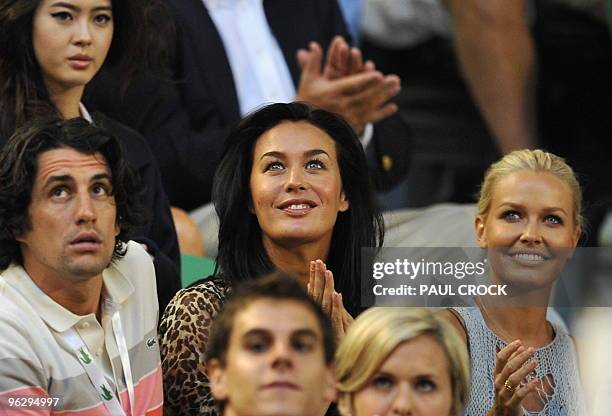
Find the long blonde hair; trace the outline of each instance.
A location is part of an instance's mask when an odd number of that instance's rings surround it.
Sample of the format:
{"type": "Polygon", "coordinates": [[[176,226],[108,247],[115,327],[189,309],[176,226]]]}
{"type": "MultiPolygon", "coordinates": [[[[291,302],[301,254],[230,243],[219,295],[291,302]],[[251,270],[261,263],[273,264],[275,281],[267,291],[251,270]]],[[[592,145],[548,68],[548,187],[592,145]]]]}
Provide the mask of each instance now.
{"type": "Polygon", "coordinates": [[[351,326],[340,344],[336,353],[336,367],[337,387],[340,393],[340,408],[350,408],[353,394],[364,386],[378,370],[384,361],[401,343],[409,341],[421,335],[429,335],[435,339],[445,352],[449,365],[449,373],[451,378],[453,410],[456,415],[461,415],[468,399],[470,375],[469,358],[465,343],[455,328],[442,318],[423,308],[409,308],[380,307],[369,309],[359,316],[351,326]]]}

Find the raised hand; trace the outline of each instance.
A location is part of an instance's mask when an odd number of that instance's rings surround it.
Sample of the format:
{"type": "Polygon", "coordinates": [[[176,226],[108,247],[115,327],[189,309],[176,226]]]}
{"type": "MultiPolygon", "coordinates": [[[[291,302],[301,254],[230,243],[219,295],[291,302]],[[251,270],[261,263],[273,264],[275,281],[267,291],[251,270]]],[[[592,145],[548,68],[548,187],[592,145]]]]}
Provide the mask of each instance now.
{"type": "Polygon", "coordinates": [[[535,351],[532,347],[525,348],[518,339],[505,347],[498,352],[496,362],[496,366],[494,375],[495,401],[494,405],[488,412],[489,416],[523,416],[522,402],[530,392],[535,391],[538,381],[535,377],[532,381],[527,381],[527,375],[533,371],[537,365],[537,360],[533,359],[529,361],[535,351]]]}
{"type": "MultiPolygon", "coordinates": [[[[361,52],[358,48],[349,46],[342,36],[335,36],[329,45],[325,64],[322,75],[327,79],[331,80],[367,71],[371,71],[375,70],[375,64],[371,61],[363,62],[361,52]]],[[[300,66],[302,69],[308,58],[309,51],[300,48],[297,55],[300,66]]]]}
{"type": "Polygon", "coordinates": [[[316,106],[339,114],[344,117],[358,134],[362,134],[367,123],[374,123],[388,117],[397,111],[397,106],[387,101],[400,92],[400,79],[395,75],[384,75],[374,69],[374,65],[370,62],[363,63],[360,52],[349,50],[342,38],[336,38],[330,47],[325,68],[321,70],[322,60],[322,49],[316,42],[311,42],[308,51],[302,50],[298,52],[298,61],[302,67],[302,71],[296,100],[308,102],[316,106]]]}
{"type": "Polygon", "coordinates": [[[310,261],[310,270],[309,281],[307,285],[308,294],[320,305],[323,310],[330,318],[335,337],[337,343],[342,339],[347,329],[353,321],[353,319],[343,306],[342,295],[335,291],[333,275],[331,271],[326,269],[325,263],[320,260],[310,261]]]}

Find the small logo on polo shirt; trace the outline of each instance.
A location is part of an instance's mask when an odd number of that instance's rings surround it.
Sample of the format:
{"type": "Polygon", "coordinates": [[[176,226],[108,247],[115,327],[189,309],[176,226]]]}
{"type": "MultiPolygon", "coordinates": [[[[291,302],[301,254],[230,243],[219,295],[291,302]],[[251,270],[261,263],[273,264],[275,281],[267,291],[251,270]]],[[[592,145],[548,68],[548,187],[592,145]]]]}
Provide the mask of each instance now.
{"type": "Polygon", "coordinates": [[[113,395],[111,391],[107,389],[106,385],[101,385],[100,388],[101,386],[102,393],[100,394],[103,399],[107,401],[111,400],[113,397],[113,395]]]}
{"type": "Polygon", "coordinates": [[[147,339],[146,344],[148,350],[149,348],[149,350],[154,348],[157,341],[155,337],[147,339]]]}
{"type": "Polygon", "coordinates": [[[80,353],[79,359],[85,364],[89,364],[93,361],[92,360],[89,354],[82,348],[79,349],[79,355],[80,353]]]}

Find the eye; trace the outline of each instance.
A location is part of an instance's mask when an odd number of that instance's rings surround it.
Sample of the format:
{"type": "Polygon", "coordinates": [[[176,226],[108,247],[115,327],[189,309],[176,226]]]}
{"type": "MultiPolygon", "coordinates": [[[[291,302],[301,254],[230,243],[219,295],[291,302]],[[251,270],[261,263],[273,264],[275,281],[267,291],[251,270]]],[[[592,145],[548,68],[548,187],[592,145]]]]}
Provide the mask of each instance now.
{"type": "Polygon", "coordinates": [[[517,211],[513,210],[510,210],[503,212],[500,218],[513,222],[521,219],[521,216],[517,211]]]}
{"type": "Polygon", "coordinates": [[[429,392],[435,390],[437,386],[436,385],[433,381],[427,378],[423,378],[425,379],[420,379],[416,382],[415,386],[416,390],[423,392],[429,392]]]}
{"type": "Polygon", "coordinates": [[[299,352],[309,352],[313,350],[314,346],[314,341],[309,339],[302,338],[298,338],[293,340],[292,340],[291,344],[293,349],[299,352]]]}
{"type": "Polygon", "coordinates": [[[559,225],[563,224],[563,220],[559,216],[555,215],[549,215],[544,218],[545,222],[551,224],[559,225]]]}
{"type": "Polygon", "coordinates": [[[60,12],[51,13],[51,16],[55,19],[59,21],[63,22],[67,21],[72,20],[72,15],[68,12],[64,11],[60,11],[60,12]]]}
{"type": "Polygon", "coordinates": [[[384,390],[388,390],[392,388],[394,384],[394,380],[389,376],[385,375],[378,375],[372,380],[372,384],[375,388],[384,390]]]}
{"type": "Polygon", "coordinates": [[[306,169],[318,170],[316,169],[322,169],[325,167],[324,166],[323,162],[317,159],[314,159],[309,161],[305,164],[306,169]]]}
{"type": "Polygon", "coordinates": [[[99,196],[103,196],[110,195],[110,188],[108,185],[102,184],[94,184],[92,188],[92,191],[95,195],[99,196]]]}
{"type": "Polygon", "coordinates": [[[110,15],[106,14],[99,14],[94,17],[94,22],[100,25],[105,25],[111,21],[112,19],[112,17],[110,15]]]}
{"type": "Polygon", "coordinates": [[[50,192],[50,195],[55,198],[59,198],[66,197],[68,193],[67,187],[63,186],[58,186],[53,188],[52,188],[50,192]]]}
{"type": "Polygon", "coordinates": [[[261,353],[266,351],[268,346],[268,343],[263,340],[255,340],[247,342],[246,347],[247,350],[254,353],[261,353]]]}
{"type": "Polygon", "coordinates": [[[285,167],[284,166],[281,162],[277,161],[275,161],[266,165],[265,171],[276,171],[281,170],[285,167]]]}

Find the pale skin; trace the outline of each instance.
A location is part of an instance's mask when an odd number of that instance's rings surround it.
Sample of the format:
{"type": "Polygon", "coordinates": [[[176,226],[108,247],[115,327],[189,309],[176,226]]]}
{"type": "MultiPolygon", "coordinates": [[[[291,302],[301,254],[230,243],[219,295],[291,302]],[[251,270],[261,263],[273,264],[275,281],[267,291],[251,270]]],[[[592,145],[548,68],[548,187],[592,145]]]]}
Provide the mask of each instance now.
{"type": "Polygon", "coordinates": [[[420,335],[410,340],[402,342],[387,356],[378,369],[374,370],[367,381],[356,391],[346,395],[340,400],[339,407],[342,415],[349,416],[369,416],[374,415],[383,416],[400,415],[423,416],[451,416],[457,413],[453,411],[452,388],[452,383],[449,370],[450,366],[445,352],[436,339],[428,335],[420,335]]]}
{"type": "Polygon", "coordinates": [[[111,0],[69,0],[63,1],[43,0],[36,9],[33,19],[33,47],[49,97],[60,113],[66,119],[80,116],[79,106],[86,86],[103,64],[110,48],[114,30],[111,0]]]}
{"type": "Polygon", "coordinates": [[[392,74],[386,76],[375,70],[374,64],[370,61],[364,63],[360,51],[356,48],[350,48],[342,37],[337,36],[331,42],[325,64],[322,69],[323,53],[320,45],[315,42],[310,42],[308,50],[298,50],[297,58],[302,70],[296,100],[309,102],[316,106],[342,115],[358,134],[362,134],[367,123],[374,123],[389,117],[397,111],[397,105],[387,102],[401,91],[399,76],[392,74]]]}
{"type": "MultiPolygon", "coordinates": [[[[485,249],[502,247],[529,252],[575,249],[581,233],[580,227],[575,223],[572,191],[564,181],[551,173],[522,170],[507,175],[498,180],[493,187],[489,211],[476,217],[475,224],[477,241],[480,247],[485,249]]],[[[546,317],[546,306],[516,307],[512,299],[481,297],[477,299],[487,326],[509,345],[497,353],[494,378],[495,398],[494,406],[488,412],[489,416],[518,416],[523,414],[523,408],[536,410],[542,406],[536,388],[541,382],[545,386],[546,380],[528,380],[527,375],[537,367],[538,362],[532,358],[536,349],[545,346],[553,340],[554,332],[546,317]]],[[[553,282],[545,282],[544,287],[534,289],[535,296],[541,297],[536,304],[543,305],[551,292],[553,282]]],[[[464,328],[458,317],[448,310],[441,313],[458,328],[467,342],[464,328]]],[[[490,269],[491,281],[500,281],[496,271],[490,269]]],[[[534,263],[531,267],[541,267],[534,263]]]]}

